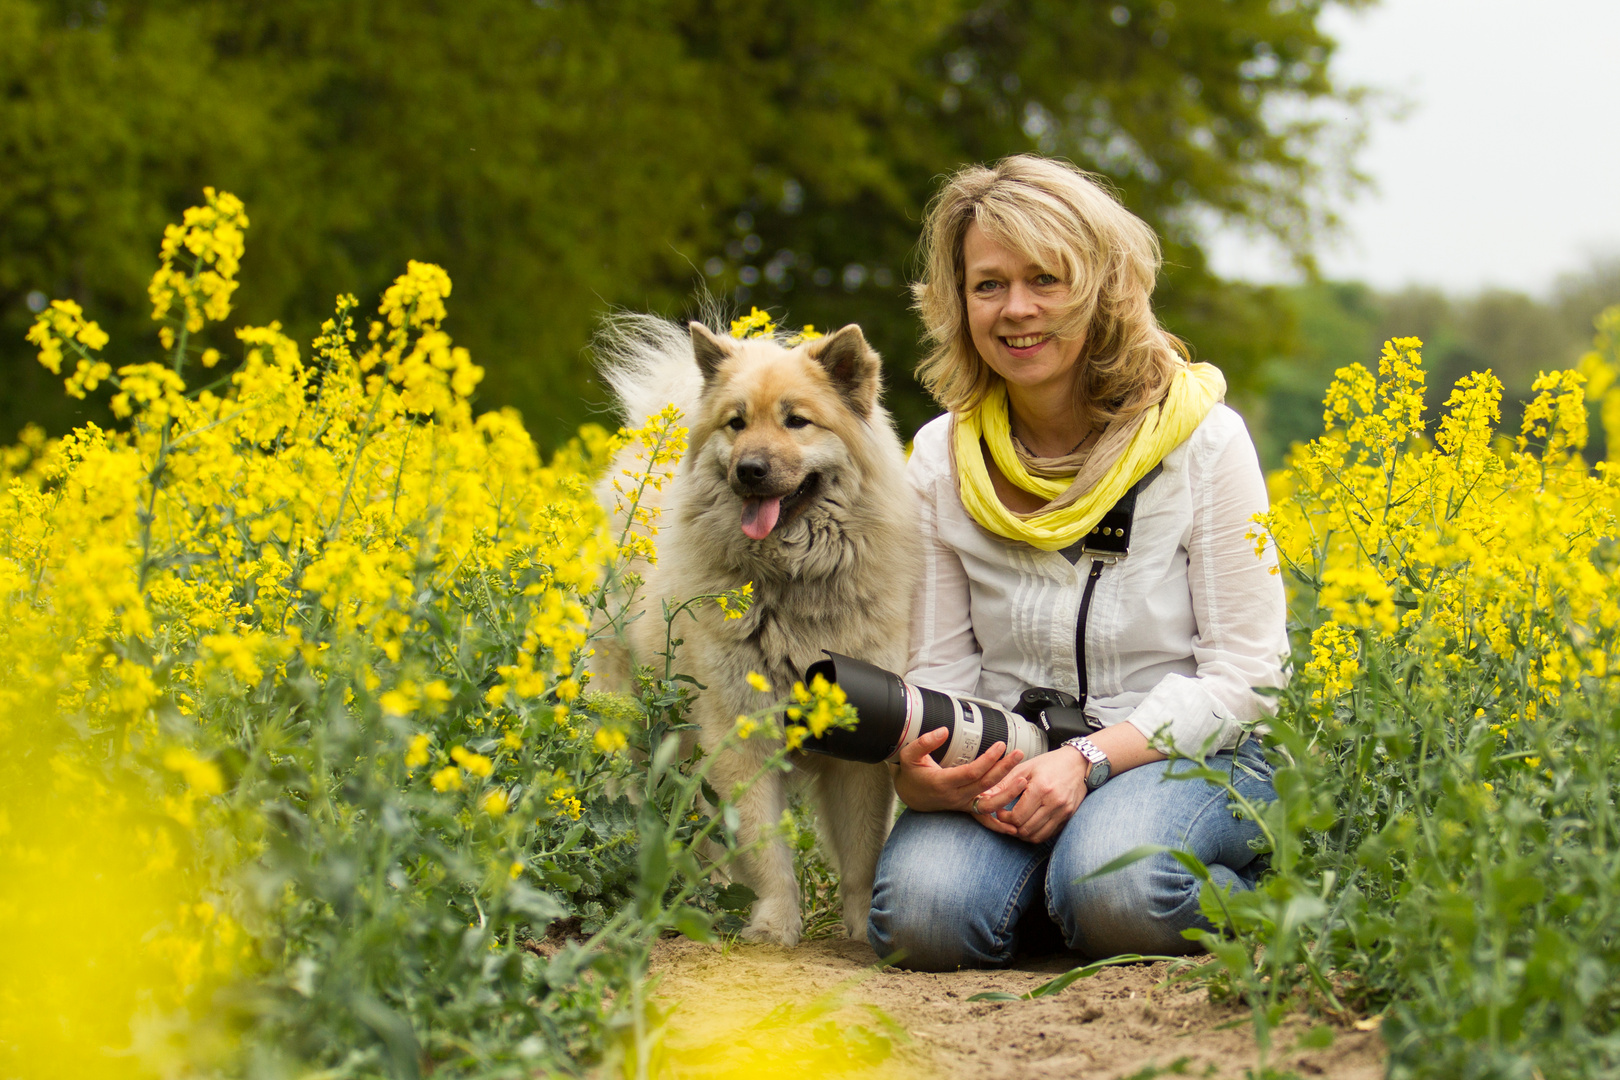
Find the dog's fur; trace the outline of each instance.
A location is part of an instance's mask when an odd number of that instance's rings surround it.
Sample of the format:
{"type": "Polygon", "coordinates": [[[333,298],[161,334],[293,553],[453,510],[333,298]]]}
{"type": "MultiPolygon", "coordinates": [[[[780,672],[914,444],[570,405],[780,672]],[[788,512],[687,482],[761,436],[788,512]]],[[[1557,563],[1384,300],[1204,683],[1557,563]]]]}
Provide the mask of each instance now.
{"type": "MultiPolygon", "coordinates": [[[[910,605],[921,562],[914,497],[904,479],[904,452],[880,399],[881,362],[855,325],[793,348],[770,338],[737,340],[693,322],[688,328],[646,316],[619,316],[597,342],[601,366],[629,424],[638,425],[673,401],[683,411],[690,442],[675,479],[661,497],[657,563],[639,568],[646,578],[626,642],[634,660],[661,666],[665,632],[659,604],[753,585],[753,604],[744,617],[729,621],[714,604],[703,605],[694,621],[681,616],[676,668],[705,686],[693,709],[707,751],[734,729],[737,715],[754,712],[772,699],[749,688],[745,675],[756,670],[782,695],[826,649],[854,656],[891,670],[903,670],[907,657],[910,605]],[[780,505],[780,516],[770,528],[771,508],[780,505]]],[[[864,939],[876,863],[892,819],[893,793],[889,769],[800,752],[793,757],[794,775],[813,782],[823,834],[838,869],[844,925],[851,936],[864,939]]],[[[791,853],[775,831],[785,808],[784,776],[772,770],[740,796],[738,877],[757,894],[745,938],[794,945],[803,930],[791,853]]],[[[715,759],[710,776],[714,789],[727,795],[781,745],[757,735],[715,759]]],[[[628,458],[613,465],[613,476],[637,463],[628,458]]]]}

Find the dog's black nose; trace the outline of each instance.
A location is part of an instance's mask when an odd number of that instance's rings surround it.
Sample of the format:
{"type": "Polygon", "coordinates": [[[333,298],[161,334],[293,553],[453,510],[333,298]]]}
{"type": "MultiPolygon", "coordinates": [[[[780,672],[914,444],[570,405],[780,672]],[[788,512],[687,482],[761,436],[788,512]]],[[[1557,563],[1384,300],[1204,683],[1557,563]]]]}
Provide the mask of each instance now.
{"type": "Polygon", "coordinates": [[[749,484],[756,484],[765,480],[770,473],[770,466],[767,459],[759,457],[750,457],[740,460],[737,464],[737,476],[743,482],[749,484]]]}

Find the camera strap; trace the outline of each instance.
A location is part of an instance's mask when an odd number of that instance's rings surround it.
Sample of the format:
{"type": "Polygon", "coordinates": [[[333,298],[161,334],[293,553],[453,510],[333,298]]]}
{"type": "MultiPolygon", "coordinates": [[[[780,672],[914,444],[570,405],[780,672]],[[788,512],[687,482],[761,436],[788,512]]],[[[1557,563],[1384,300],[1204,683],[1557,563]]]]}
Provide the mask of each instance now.
{"type": "Polygon", "coordinates": [[[1162,465],[1156,465],[1123,495],[1081,542],[1081,554],[1113,561],[1128,555],[1135,508],[1139,494],[1162,473],[1162,465]]]}
{"type": "Polygon", "coordinates": [[[1088,675],[1086,663],[1086,632],[1089,613],[1097,583],[1104,567],[1128,556],[1137,497],[1162,471],[1162,466],[1156,466],[1124,494],[1080,543],[1079,555],[1091,557],[1093,561],[1087,575],[1079,607],[1075,638],[1078,692],[1078,708],[1083,714],[1088,694],[1088,675]]]}

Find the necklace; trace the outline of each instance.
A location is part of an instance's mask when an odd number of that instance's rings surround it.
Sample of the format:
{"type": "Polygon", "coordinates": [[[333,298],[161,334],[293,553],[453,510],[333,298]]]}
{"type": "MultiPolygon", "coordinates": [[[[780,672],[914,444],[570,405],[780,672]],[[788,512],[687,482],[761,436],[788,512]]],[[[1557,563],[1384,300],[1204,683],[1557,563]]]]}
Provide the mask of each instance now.
{"type": "MultiPolygon", "coordinates": [[[[1067,452],[1056,457],[1060,458],[1073,456],[1096,432],[1096,428],[1088,430],[1074,446],[1067,452]]],[[[1035,454],[1021,438],[1014,434],[1010,436],[1024,452],[1027,456],[1038,459],[1039,455],[1035,454]]]]}

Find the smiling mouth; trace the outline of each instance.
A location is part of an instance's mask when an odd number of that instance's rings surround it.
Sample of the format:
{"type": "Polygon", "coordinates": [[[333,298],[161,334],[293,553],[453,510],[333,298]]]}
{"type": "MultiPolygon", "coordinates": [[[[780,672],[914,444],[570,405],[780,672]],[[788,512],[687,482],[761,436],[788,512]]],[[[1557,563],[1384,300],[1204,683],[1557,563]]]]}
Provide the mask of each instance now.
{"type": "Polygon", "coordinates": [[[1048,335],[1040,334],[1033,334],[1014,337],[1004,336],[1000,339],[1011,349],[1028,349],[1047,340],[1048,335]]]}

